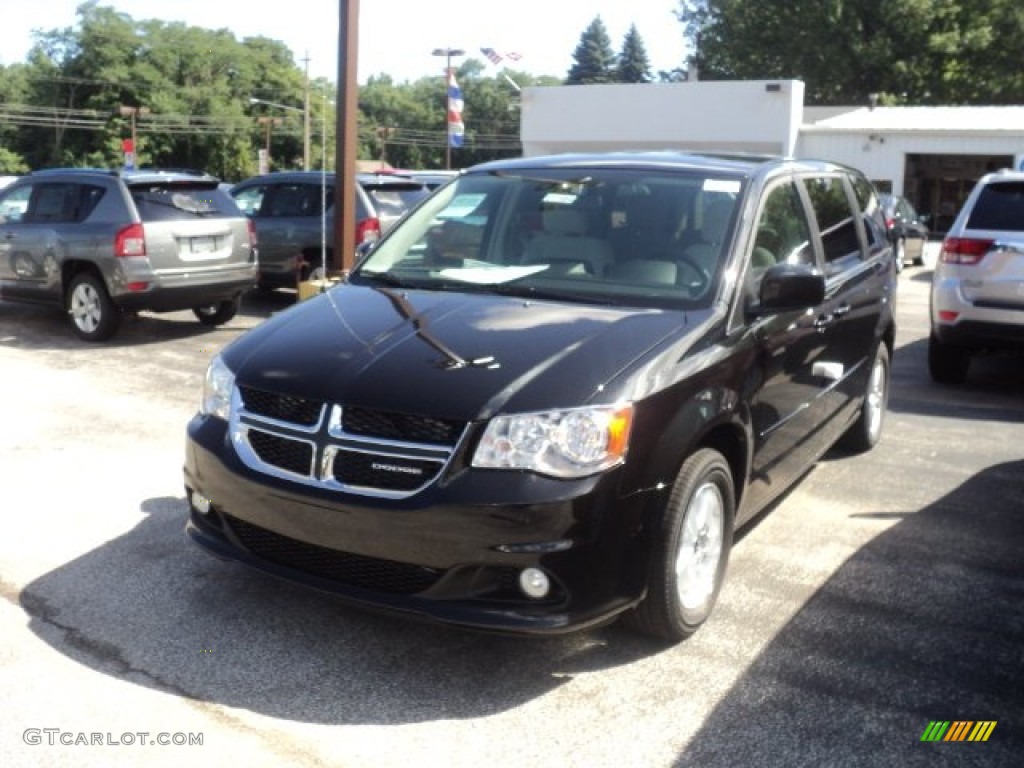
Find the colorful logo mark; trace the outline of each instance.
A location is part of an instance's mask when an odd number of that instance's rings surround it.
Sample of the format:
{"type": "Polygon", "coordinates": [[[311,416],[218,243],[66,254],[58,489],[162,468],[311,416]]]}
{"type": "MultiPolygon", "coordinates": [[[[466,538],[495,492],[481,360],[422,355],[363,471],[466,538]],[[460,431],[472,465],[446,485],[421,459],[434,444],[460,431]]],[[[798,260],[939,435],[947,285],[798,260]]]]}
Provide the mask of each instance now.
{"type": "Polygon", "coordinates": [[[965,741],[980,742],[988,740],[998,721],[930,721],[920,739],[923,742],[952,741],[960,742],[965,741]]]}

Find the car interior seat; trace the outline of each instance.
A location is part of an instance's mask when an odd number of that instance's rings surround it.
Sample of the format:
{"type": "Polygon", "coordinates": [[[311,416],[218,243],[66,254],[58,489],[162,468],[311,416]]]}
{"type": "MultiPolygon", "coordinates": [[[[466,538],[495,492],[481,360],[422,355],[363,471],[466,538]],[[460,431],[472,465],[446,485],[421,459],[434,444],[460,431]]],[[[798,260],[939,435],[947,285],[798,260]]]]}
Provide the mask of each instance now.
{"type": "Polygon", "coordinates": [[[606,269],[614,260],[613,248],[607,240],[586,235],[586,216],[582,211],[566,208],[555,208],[542,211],[542,231],[535,234],[525,247],[523,261],[528,264],[551,264],[553,269],[563,272],[576,274],[581,271],[593,276],[603,276],[606,269]]]}

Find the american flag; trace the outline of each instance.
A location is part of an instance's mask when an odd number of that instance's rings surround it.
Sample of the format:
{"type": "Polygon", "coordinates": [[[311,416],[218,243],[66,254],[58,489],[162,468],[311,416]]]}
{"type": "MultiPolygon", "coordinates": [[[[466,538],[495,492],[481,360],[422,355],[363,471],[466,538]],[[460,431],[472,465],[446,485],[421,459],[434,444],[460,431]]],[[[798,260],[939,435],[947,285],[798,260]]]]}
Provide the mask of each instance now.
{"type": "Polygon", "coordinates": [[[448,72],[447,99],[448,142],[450,147],[461,147],[463,143],[464,127],[462,116],[464,104],[461,90],[456,81],[454,68],[450,68],[448,72]]]}
{"type": "Polygon", "coordinates": [[[498,65],[505,59],[512,61],[518,61],[522,58],[519,53],[511,52],[498,52],[495,48],[485,47],[480,49],[481,51],[493,64],[498,65]]]}

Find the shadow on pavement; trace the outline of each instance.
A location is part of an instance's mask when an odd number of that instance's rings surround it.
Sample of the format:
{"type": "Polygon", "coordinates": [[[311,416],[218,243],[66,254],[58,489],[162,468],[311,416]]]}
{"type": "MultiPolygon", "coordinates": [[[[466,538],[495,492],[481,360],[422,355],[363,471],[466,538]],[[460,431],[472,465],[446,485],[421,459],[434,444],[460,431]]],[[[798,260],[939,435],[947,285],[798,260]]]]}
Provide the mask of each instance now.
{"type": "Polygon", "coordinates": [[[718,704],[677,761],[678,766],[932,766],[937,765],[1018,766],[1024,751],[1024,562],[1024,461],[1013,461],[988,468],[926,508],[911,513],[849,558],[778,634],[718,704]],[[920,738],[931,720],[992,720],[998,723],[987,743],[921,743],[920,738]]]}
{"type": "Polygon", "coordinates": [[[560,687],[575,675],[625,664],[665,649],[612,627],[564,637],[532,640],[477,634],[365,613],[342,606],[333,598],[215,559],[192,548],[183,535],[186,507],[182,499],[158,498],[141,504],[145,519],[130,532],[34,580],[21,591],[20,602],[30,618],[30,629],[55,649],[85,666],[120,679],[178,695],[295,721],[338,724],[389,724],[481,717],[511,709],[560,687]]]}

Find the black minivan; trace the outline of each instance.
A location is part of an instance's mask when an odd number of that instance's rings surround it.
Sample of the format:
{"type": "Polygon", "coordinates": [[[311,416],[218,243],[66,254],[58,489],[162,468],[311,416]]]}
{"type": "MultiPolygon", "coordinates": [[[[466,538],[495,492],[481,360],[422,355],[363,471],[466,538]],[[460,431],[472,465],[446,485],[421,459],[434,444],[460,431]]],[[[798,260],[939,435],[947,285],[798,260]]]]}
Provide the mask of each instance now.
{"type": "Polygon", "coordinates": [[[212,553],[340,596],[354,604],[484,630],[536,634],[572,631],[622,616],[634,630],[678,642],[708,618],[721,587],[735,531],[775,499],[841,438],[852,450],[868,450],[879,440],[886,408],[894,333],[895,268],[876,191],[860,172],[834,164],[778,158],[656,152],[535,157],[493,162],[470,169],[422,203],[367,254],[342,284],[274,316],[229,345],[209,364],[200,411],[189,423],[185,469],[190,538],[212,553]]]}

